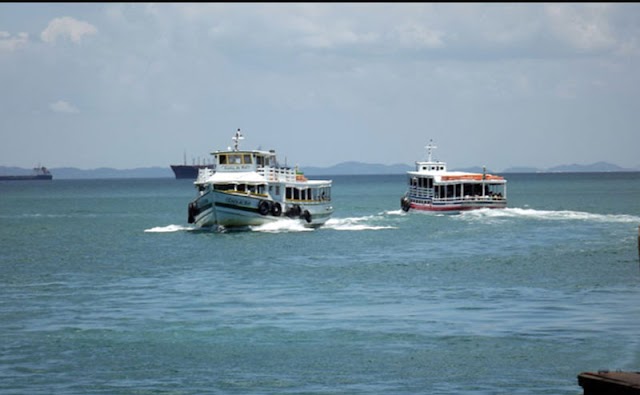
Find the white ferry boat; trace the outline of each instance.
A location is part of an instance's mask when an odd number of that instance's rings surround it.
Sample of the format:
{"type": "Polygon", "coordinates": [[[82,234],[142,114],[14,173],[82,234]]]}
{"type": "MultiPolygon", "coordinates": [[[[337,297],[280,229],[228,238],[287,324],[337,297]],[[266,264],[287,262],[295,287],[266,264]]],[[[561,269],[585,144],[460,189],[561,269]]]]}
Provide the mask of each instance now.
{"type": "Polygon", "coordinates": [[[482,173],[474,173],[455,171],[447,171],[446,163],[432,159],[432,150],[437,147],[431,142],[426,146],[428,153],[427,161],[417,161],[415,171],[408,171],[408,189],[400,201],[402,210],[406,212],[410,210],[433,212],[456,212],[475,209],[488,208],[495,209],[507,207],[506,185],[507,181],[501,176],[487,174],[485,169],[482,173]]]}
{"type": "Polygon", "coordinates": [[[274,150],[239,150],[239,141],[244,139],[239,128],[234,137],[234,148],[212,152],[215,167],[200,169],[194,184],[197,190],[197,197],[188,204],[188,222],[200,228],[218,226],[227,228],[253,226],[288,218],[301,220],[306,227],[318,227],[324,224],[332,214],[331,196],[332,180],[308,180],[297,168],[293,169],[279,164],[274,150]]]}

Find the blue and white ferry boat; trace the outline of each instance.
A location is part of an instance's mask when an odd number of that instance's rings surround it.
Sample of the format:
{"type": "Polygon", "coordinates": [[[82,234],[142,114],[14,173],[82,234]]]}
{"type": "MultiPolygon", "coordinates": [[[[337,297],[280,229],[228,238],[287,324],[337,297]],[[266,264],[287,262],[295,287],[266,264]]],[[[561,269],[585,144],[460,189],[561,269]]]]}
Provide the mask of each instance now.
{"type": "Polygon", "coordinates": [[[188,205],[188,222],[200,228],[219,226],[227,228],[262,225],[267,223],[284,219],[298,219],[307,227],[320,227],[329,219],[333,212],[331,201],[332,180],[309,180],[297,168],[290,168],[279,164],[274,150],[239,150],[239,141],[244,139],[239,128],[233,137],[234,145],[233,149],[215,151],[211,153],[214,157],[214,167],[201,169],[194,184],[198,194],[188,205]]]}

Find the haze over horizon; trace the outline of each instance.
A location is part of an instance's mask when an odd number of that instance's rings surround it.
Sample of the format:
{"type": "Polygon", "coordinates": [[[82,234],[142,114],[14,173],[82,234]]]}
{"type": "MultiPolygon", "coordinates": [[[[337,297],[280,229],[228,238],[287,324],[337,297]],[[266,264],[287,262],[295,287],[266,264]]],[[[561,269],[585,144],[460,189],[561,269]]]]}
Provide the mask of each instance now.
{"type": "Polygon", "coordinates": [[[515,167],[548,168],[565,164],[590,164],[603,161],[627,168],[639,168],[640,80],[640,3],[163,3],[0,3],[0,166],[102,168],[130,169],[182,163],[185,152],[189,164],[195,157],[206,158],[211,151],[231,147],[233,134],[239,127],[245,136],[241,148],[275,149],[281,160],[306,166],[327,167],[349,161],[386,164],[411,164],[426,157],[425,147],[431,139],[438,148],[433,156],[458,169],[482,164],[495,169],[515,167]]]}

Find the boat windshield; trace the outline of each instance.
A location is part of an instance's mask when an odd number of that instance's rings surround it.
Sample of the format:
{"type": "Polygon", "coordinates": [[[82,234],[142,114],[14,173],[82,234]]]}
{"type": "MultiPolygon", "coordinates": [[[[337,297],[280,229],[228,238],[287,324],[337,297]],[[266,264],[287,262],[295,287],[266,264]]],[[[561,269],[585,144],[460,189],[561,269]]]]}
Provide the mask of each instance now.
{"type": "Polygon", "coordinates": [[[221,154],[218,162],[222,165],[230,164],[234,165],[235,164],[252,164],[252,156],[248,152],[243,154],[221,154]]]}

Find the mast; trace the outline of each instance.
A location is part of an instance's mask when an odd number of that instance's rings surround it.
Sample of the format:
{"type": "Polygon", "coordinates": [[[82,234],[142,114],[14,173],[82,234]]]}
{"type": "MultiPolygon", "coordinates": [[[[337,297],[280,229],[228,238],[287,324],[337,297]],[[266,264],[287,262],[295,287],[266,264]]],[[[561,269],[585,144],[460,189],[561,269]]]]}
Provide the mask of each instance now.
{"type": "Polygon", "coordinates": [[[244,138],[240,132],[240,128],[238,128],[235,135],[232,138],[233,141],[234,139],[234,151],[238,151],[239,147],[239,140],[245,139],[244,138]]]}
{"type": "Polygon", "coordinates": [[[432,162],[432,150],[438,147],[434,145],[433,146],[433,141],[431,138],[429,144],[424,148],[427,148],[428,155],[427,160],[428,162],[432,162]]]}

